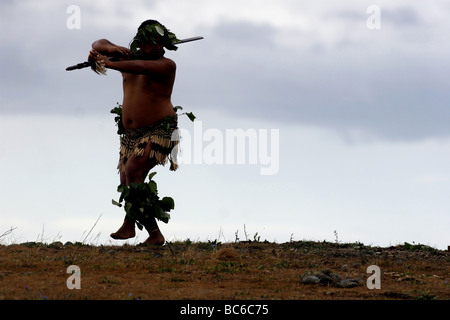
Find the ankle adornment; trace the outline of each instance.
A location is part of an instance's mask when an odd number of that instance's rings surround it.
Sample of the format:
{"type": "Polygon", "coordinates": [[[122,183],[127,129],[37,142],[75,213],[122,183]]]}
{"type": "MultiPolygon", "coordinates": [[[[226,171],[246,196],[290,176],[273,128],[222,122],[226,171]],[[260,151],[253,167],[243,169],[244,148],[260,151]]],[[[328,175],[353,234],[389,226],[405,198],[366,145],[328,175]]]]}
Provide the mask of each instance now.
{"type": "Polygon", "coordinates": [[[122,184],[118,186],[117,191],[121,193],[121,195],[118,202],[113,199],[112,203],[122,208],[122,202],[124,202],[124,208],[128,219],[136,220],[138,227],[142,230],[144,226],[151,225],[151,220],[155,218],[165,223],[168,223],[170,216],[169,211],[175,208],[174,200],[170,197],[159,198],[156,183],[152,178],[157,173],[151,173],[149,176],[149,182],[139,183],[131,183],[128,185],[122,184]]]}

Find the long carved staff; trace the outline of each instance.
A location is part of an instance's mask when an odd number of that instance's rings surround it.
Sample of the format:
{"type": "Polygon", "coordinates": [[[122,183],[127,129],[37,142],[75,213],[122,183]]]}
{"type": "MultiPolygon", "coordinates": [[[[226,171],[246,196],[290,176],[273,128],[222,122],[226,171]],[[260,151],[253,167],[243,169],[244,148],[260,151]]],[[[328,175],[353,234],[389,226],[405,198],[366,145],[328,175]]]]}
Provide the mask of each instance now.
{"type": "MultiPolygon", "coordinates": [[[[79,63],[75,65],[67,67],[65,71],[69,71],[81,69],[89,67],[93,66],[92,65],[90,62],[86,61],[86,62],[79,63]]],[[[185,43],[200,40],[204,38],[200,36],[196,37],[194,37],[183,39],[173,44],[176,45],[185,43]]],[[[112,60],[113,60],[113,58],[109,58],[112,60]]]]}

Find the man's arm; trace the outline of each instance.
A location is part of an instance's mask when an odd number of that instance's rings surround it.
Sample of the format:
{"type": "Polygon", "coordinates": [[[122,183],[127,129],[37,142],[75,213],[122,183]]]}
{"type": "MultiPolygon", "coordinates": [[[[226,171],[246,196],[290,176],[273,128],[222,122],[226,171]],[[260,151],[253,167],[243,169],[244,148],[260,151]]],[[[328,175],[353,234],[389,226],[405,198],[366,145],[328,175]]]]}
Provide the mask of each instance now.
{"type": "Polygon", "coordinates": [[[133,55],[132,54],[132,53],[129,49],[114,44],[108,40],[106,39],[99,39],[92,44],[92,48],[99,53],[103,55],[107,55],[113,57],[121,57],[125,56],[125,57],[133,55]]]}
{"type": "Polygon", "coordinates": [[[111,61],[105,62],[105,67],[111,69],[126,73],[135,74],[161,74],[168,74],[171,68],[175,69],[176,67],[174,62],[170,60],[165,60],[164,62],[160,60],[151,60],[153,61],[145,60],[132,60],[128,61],[111,61]]]}
{"type": "Polygon", "coordinates": [[[94,50],[92,50],[89,56],[89,60],[104,61],[104,67],[126,73],[137,74],[148,74],[146,75],[154,74],[158,74],[162,75],[165,74],[169,74],[176,69],[176,65],[173,61],[168,59],[150,60],[139,60],[117,61],[111,61],[105,56],[94,50]]]}

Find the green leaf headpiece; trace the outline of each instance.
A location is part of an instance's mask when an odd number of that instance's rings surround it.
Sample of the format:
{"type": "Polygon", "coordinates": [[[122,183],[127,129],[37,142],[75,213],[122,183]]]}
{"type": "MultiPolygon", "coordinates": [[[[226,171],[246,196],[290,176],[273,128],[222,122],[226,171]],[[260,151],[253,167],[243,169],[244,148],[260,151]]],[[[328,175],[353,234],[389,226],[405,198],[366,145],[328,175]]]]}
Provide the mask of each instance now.
{"type": "Polygon", "coordinates": [[[156,21],[151,20],[153,23],[145,25],[145,22],[139,27],[136,35],[130,44],[130,49],[133,53],[133,54],[137,55],[140,50],[142,43],[147,43],[151,45],[162,44],[166,49],[175,51],[179,48],[174,45],[179,41],[174,33],[170,32],[165,26],[156,21]]]}

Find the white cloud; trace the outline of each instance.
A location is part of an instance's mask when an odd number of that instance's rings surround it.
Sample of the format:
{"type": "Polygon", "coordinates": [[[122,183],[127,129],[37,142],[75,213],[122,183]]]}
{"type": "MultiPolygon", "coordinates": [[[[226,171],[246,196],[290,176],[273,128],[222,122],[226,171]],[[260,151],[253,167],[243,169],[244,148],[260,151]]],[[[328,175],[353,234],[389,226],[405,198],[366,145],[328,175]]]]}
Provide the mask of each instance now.
{"type": "MultiPolygon", "coordinates": [[[[2,183],[0,208],[11,215],[29,215],[30,208],[34,210],[27,220],[37,224],[36,237],[42,222],[57,233],[58,226],[66,226],[64,221],[53,222],[61,211],[87,222],[95,219],[104,211],[106,235],[110,233],[111,200],[115,195],[115,130],[107,133],[105,126],[114,126],[109,110],[122,98],[121,76],[111,71],[107,77],[100,77],[87,70],[69,73],[64,70],[68,65],[85,60],[92,41],[105,37],[120,45],[127,45],[139,24],[145,19],[157,18],[180,37],[205,36],[204,40],[181,46],[178,52],[167,53],[177,62],[178,69],[173,101],[202,120],[206,128],[278,128],[282,145],[279,174],[266,180],[257,178],[259,168],[226,166],[221,167],[187,166],[183,172],[185,180],[195,184],[196,194],[188,193],[178,177],[160,172],[161,190],[173,190],[177,203],[176,220],[165,228],[177,233],[197,215],[215,235],[222,226],[231,233],[245,224],[259,233],[267,224],[277,229],[275,238],[288,240],[291,233],[298,239],[333,237],[334,228],[351,240],[379,239],[379,228],[386,227],[385,221],[393,221],[382,240],[395,242],[400,224],[410,229],[400,231],[417,242],[447,234],[442,228],[447,220],[448,207],[445,193],[449,176],[447,155],[449,130],[448,92],[449,46],[447,40],[449,4],[445,1],[376,1],[381,8],[381,30],[368,30],[366,9],[373,1],[237,1],[197,0],[182,2],[177,0],[155,1],[81,1],[81,30],[68,30],[66,8],[74,2],[39,1],[1,2],[0,18],[0,40],[2,78],[0,82],[0,129],[9,138],[0,143],[0,173],[3,181],[11,181],[10,185],[2,183]],[[52,151],[52,143],[61,143],[51,130],[56,130],[72,147],[52,151]],[[83,190],[85,177],[99,174],[104,178],[83,190]],[[23,203],[20,182],[35,190],[23,203]],[[286,214],[293,231],[277,220],[273,212],[286,214]],[[54,193],[58,199],[51,203],[42,202],[46,191],[54,193]],[[86,151],[99,157],[94,168],[91,159],[79,155],[86,151]],[[198,209],[198,202],[192,201],[198,194],[205,195],[205,205],[198,209]],[[44,170],[35,172],[27,164],[32,161],[44,170]],[[57,187],[70,180],[73,184],[67,190],[57,187]],[[378,218],[374,227],[361,220],[378,218]],[[18,180],[11,176],[11,167],[19,173],[18,180]],[[76,201],[92,196],[85,204],[76,201]],[[86,130],[77,138],[81,125],[86,130]],[[79,145],[82,138],[90,147],[79,145]],[[201,182],[213,182],[214,188],[201,182]],[[51,157],[59,161],[50,165],[51,157]],[[254,203],[263,204],[254,210],[254,203]]],[[[267,228],[269,238],[276,232],[267,228]]]]}
{"type": "Polygon", "coordinates": [[[446,175],[436,174],[429,174],[427,175],[421,176],[412,180],[416,183],[425,184],[429,184],[446,183],[450,181],[450,176],[446,175]]]}
{"type": "MultiPolygon", "coordinates": [[[[338,230],[342,240],[351,241],[372,242],[376,245],[410,239],[444,247],[446,231],[444,227],[448,216],[448,181],[429,183],[417,183],[416,178],[429,175],[446,177],[450,175],[448,150],[450,142],[428,141],[420,143],[381,143],[347,144],[331,132],[314,127],[292,126],[277,127],[276,123],[235,118],[214,111],[202,115],[204,129],[249,128],[280,128],[280,170],[276,176],[261,176],[257,165],[184,165],[175,174],[162,167],[157,169],[158,189],[162,196],[174,196],[176,207],[169,225],[162,224],[162,229],[170,237],[203,240],[217,238],[221,227],[226,238],[233,240],[233,233],[239,229],[242,239],[244,223],[250,235],[257,233],[269,240],[288,241],[291,234],[297,239],[333,240],[333,230],[338,230]],[[403,226],[404,230],[398,230],[397,225],[403,226]]],[[[102,233],[101,242],[108,243],[108,234],[118,228],[123,218],[123,211],[111,205],[111,198],[117,199],[118,176],[116,170],[118,144],[113,120],[106,117],[35,117],[15,116],[1,118],[0,132],[3,137],[9,132],[16,132],[14,139],[3,140],[0,144],[0,179],[9,182],[0,184],[0,230],[17,227],[15,234],[23,240],[35,240],[44,225],[46,238],[53,239],[59,234],[67,241],[82,241],[82,232],[90,229],[101,213],[101,218],[93,234],[102,233]]],[[[189,130],[194,128],[188,122],[181,125],[189,130]]],[[[145,233],[141,233],[139,242],[145,240],[145,233]]]]}
{"type": "Polygon", "coordinates": [[[309,1],[305,2],[287,1],[230,1],[159,2],[133,1],[124,5],[119,2],[81,2],[81,30],[68,30],[66,26],[68,2],[54,4],[48,1],[41,4],[26,0],[16,5],[3,5],[1,27],[13,31],[2,34],[1,44],[4,54],[1,67],[9,77],[1,81],[1,113],[47,112],[98,114],[121,100],[120,78],[113,71],[103,80],[87,70],[68,73],[64,71],[66,66],[85,60],[92,41],[103,36],[118,44],[127,45],[141,20],[156,17],[181,37],[204,35],[206,40],[182,46],[177,53],[168,53],[179,66],[174,98],[178,99],[177,104],[190,105],[198,109],[218,107],[246,117],[256,117],[331,127],[344,135],[356,131],[385,138],[418,139],[425,137],[448,135],[446,102],[450,99],[447,88],[449,83],[444,72],[449,59],[445,32],[448,22],[443,18],[449,9],[445,2],[435,2],[430,6],[418,1],[380,2],[382,23],[382,30],[368,30],[366,25],[368,1],[345,1],[340,3],[309,1]],[[88,88],[97,88],[95,97],[83,94],[88,88]]]}

